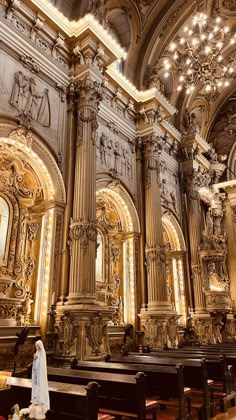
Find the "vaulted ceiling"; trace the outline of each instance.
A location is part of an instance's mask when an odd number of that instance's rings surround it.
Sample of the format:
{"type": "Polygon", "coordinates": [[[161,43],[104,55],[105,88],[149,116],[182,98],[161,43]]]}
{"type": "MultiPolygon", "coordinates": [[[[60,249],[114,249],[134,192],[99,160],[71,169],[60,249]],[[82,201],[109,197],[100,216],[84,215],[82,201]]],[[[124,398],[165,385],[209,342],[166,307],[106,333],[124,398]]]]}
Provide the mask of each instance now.
{"type": "MultiPolygon", "coordinates": [[[[207,14],[209,19],[213,21],[218,16],[236,33],[236,5],[235,0],[131,0],[84,0],[48,0],[70,20],[77,20],[87,13],[92,13],[100,22],[125,49],[128,53],[127,59],[122,63],[122,70],[125,76],[139,89],[149,88],[150,82],[150,77],[157,66],[164,93],[177,108],[179,112],[174,122],[177,128],[182,129],[182,122],[185,109],[195,112],[200,129],[200,133],[213,143],[218,151],[228,153],[236,138],[236,123],[234,127],[234,117],[236,106],[235,94],[236,90],[236,79],[232,79],[230,86],[208,95],[204,94],[200,88],[196,88],[190,95],[177,91],[175,77],[164,78],[162,63],[169,45],[176,35],[198,9],[207,14]],[[224,137],[224,146],[221,145],[224,137]]],[[[230,56],[235,63],[235,74],[236,72],[236,50],[234,45],[224,49],[224,58],[230,56]]]]}

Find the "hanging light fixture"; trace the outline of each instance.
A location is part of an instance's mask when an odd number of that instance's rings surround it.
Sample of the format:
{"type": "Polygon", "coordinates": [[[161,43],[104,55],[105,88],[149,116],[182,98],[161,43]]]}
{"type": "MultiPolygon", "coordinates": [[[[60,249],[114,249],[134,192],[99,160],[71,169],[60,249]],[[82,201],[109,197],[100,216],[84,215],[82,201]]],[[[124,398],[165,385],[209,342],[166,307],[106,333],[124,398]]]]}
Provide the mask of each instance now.
{"type": "Polygon", "coordinates": [[[191,93],[197,85],[201,84],[206,92],[216,91],[219,88],[229,86],[230,80],[233,76],[234,70],[232,63],[226,63],[223,59],[222,50],[229,44],[234,44],[236,41],[236,34],[231,35],[229,27],[223,25],[221,18],[217,17],[214,25],[209,23],[206,14],[198,12],[193,18],[191,25],[184,28],[181,34],[170,45],[168,49],[172,54],[172,58],[164,60],[165,77],[169,76],[171,72],[177,73],[178,81],[177,92],[185,88],[187,95],[191,93]]]}

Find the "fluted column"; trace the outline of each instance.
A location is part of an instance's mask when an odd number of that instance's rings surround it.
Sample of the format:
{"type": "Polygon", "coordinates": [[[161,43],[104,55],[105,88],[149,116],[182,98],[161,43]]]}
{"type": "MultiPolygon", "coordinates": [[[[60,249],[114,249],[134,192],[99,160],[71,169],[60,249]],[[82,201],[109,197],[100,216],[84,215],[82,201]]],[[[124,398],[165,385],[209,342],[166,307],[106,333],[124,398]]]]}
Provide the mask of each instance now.
{"type": "Polygon", "coordinates": [[[74,194],[73,215],[70,226],[71,258],[68,304],[83,303],[90,303],[96,301],[95,288],[95,277],[96,243],[97,234],[96,223],[96,147],[95,140],[96,130],[98,125],[97,121],[98,105],[101,98],[101,93],[99,84],[91,79],[89,73],[79,84],[78,121],[78,129],[76,147],[75,176],[74,179],[74,194]]]}
{"type": "Polygon", "coordinates": [[[69,96],[68,110],[67,133],[67,156],[66,160],[67,174],[66,180],[67,194],[67,204],[65,210],[64,216],[63,233],[63,248],[61,268],[61,278],[59,294],[59,298],[57,304],[57,313],[58,311],[58,306],[63,305],[66,299],[68,293],[69,283],[69,262],[70,258],[69,253],[68,246],[69,226],[72,213],[73,205],[74,173],[75,153],[75,100],[74,83],[71,83],[69,87],[69,91],[68,98],[69,96]]]}
{"type": "Polygon", "coordinates": [[[148,295],[148,311],[155,312],[165,312],[172,309],[168,299],[167,295],[166,272],[166,257],[163,242],[163,234],[161,214],[160,186],[159,169],[159,161],[161,150],[159,142],[159,136],[151,135],[145,139],[144,150],[145,182],[145,196],[146,212],[145,216],[146,220],[146,242],[145,251],[147,271],[148,295]]]}
{"type": "Polygon", "coordinates": [[[145,256],[144,252],[145,246],[145,219],[144,198],[143,165],[143,151],[142,146],[143,146],[141,138],[138,138],[136,144],[136,163],[137,185],[137,206],[139,215],[141,231],[140,240],[139,238],[140,246],[140,265],[139,263],[140,271],[140,275],[138,276],[140,279],[140,302],[141,310],[146,308],[147,298],[147,283],[145,269],[145,256]]]}
{"type": "Polygon", "coordinates": [[[189,239],[190,245],[191,263],[191,267],[193,279],[194,296],[195,306],[195,313],[200,313],[205,312],[205,295],[203,291],[203,281],[201,273],[201,269],[199,255],[199,246],[201,242],[202,236],[202,220],[199,194],[195,189],[189,188],[187,192],[188,204],[188,219],[189,239]]]}

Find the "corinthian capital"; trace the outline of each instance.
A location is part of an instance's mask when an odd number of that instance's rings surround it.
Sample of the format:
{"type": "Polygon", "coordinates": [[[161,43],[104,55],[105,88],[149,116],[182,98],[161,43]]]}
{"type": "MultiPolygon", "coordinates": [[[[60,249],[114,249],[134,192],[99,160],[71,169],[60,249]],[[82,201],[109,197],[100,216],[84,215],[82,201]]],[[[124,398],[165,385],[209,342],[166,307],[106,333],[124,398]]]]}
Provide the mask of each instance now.
{"type": "Polygon", "coordinates": [[[91,76],[88,74],[83,80],[79,82],[78,86],[79,100],[79,109],[86,108],[93,109],[93,111],[97,113],[99,104],[102,99],[102,89],[101,84],[96,81],[92,80],[91,76]]]}
{"type": "Polygon", "coordinates": [[[164,146],[164,142],[163,137],[152,134],[146,137],[145,137],[143,142],[145,147],[144,150],[144,156],[146,159],[153,158],[159,159],[159,157],[164,146]]]}

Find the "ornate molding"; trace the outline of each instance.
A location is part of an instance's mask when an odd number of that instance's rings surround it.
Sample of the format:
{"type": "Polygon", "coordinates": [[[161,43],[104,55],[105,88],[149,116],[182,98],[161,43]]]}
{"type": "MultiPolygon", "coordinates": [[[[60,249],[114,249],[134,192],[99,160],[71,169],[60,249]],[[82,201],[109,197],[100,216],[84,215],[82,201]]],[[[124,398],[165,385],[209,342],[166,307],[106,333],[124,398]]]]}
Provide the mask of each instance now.
{"type": "Polygon", "coordinates": [[[102,320],[102,316],[98,314],[93,316],[92,316],[88,322],[86,324],[85,329],[86,327],[86,332],[89,343],[92,349],[92,353],[96,355],[97,356],[100,352],[100,348],[102,344],[104,338],[107,332],[107,322],[102,320]]]}
{"type": "Polygon", "coordinates": [[[147,270],[149,270],[151,263],[155,262],[156,265],[160,267],[161,265],[165,265],[166,263],[165,245],[161,246],[155,245],[151,246],[147,244],[145,246],[145,255],[147,270]]]}
{"type": "Polygon", "coordinates": [[[71,221],[70,228],[70,232],[69,237],[71,242],[71,246],[73,246],[73,241],[79,241],[84,255],[86,254],[88,246],[90,241],[96,243],[97,237],[97,226],[96,221],[90,221],[82,219],[76,220],[76,219],[71,221]]]}

